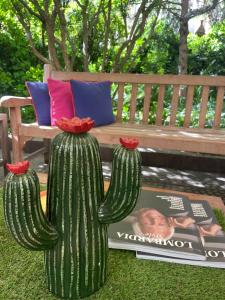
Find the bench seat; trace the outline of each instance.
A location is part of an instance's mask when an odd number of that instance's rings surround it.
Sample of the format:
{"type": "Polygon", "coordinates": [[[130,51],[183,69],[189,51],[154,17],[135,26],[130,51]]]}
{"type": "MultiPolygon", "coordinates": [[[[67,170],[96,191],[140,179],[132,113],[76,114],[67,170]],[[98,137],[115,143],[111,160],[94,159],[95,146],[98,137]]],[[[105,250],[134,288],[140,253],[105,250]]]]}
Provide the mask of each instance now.
{"type": "MultiPolygon", "coordinates": [[[[120,137],[137,137],[140,142],[140,147],[149,148],[155,148],[173,150],[207,153],[212,154],[225,155],[225,130],[205,129],[203,130],[195,128],[189,128],[185,129],[172,127],[171,128],[165,127],[136,124],[115,123],[105,126],[95,127],[89,132],[97,138],[100,143],[107,144],[118,144],[120,137]]],[[[61,132],[57,127],[45,126],[40,126],[36,123],[31,124],[21,124],[19,131],[20,136],[47,138],[52,139],[57,134],[61,132]]]]}

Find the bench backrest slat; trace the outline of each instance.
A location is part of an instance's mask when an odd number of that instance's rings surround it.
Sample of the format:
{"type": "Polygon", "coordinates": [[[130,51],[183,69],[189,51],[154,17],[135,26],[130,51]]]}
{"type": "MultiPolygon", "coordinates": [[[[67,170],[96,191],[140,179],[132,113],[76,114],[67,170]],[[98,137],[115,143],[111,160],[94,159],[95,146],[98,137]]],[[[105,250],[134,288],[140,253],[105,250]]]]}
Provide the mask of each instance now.
{"type": "Polygon", "coordinates": [[[184,124],[183,126],[185,127],[189,127],[191,118],[192,107],[193,101],[194,90],[194,86],[193,85],[189,85],[191,86],[188,86],[187,93],[186,101],[185,112],[184,124]]]}
{"type": "Polygon", "coordinates": [[[195,85],[206,86],[204,85],[213,86],[225,86],[225,76],[210,76],[188,75],[159,75],[133,74],[111,73],[100,73],[78,72],[71,72],[55,71],[51,71],[51,78],[61,80],[69,80],[73,79],[77,80],[93,82],[108,80],[115,83],[130,83],[130,84],[134,83],[147,84],[145,83],[172,85],[176,84],[185,85],[195,85]]]}
{"type": "Polygon", "coordinates": [[[200,107],[199,122],[199,128],[204,128],[206,119],[207,108],[209,93],[209,86],[204,86],[202,90],[201,101],[200,107]]]}
{"type": "Polygon", "coordinates": [[[55,71],[48,67],[44,77],[44,81],[48,77],[55,79],[67,81],[73,79],[91,82],[110,81],[116,87],[113,100],[114,110],[116,113],[116,121],[121,122],[149,124],[160,126],[169,126],[172,128],[177,126],[190,127],[197,127],[202,129],[206,127],[212,127],[215,129],[219,128],[224,122],[222,118],[225,81],[225,76],[209,76],[187,75],[159,75],[108,73],[67,72],[55,71]],[[215,105],[215,111],[212,110],[215,105]]]}
{"type": "Polygon", "coordinates": [[[223,106],[224,90],[224,87],[218,87],[217,92],[216,103],[215,112],[215,116],[214,121],[213,128],[216,129],[220,127],[221,117],[222,110],[223,106]]]}
{"type": "Polygon", "coordinates": [[[144,97],[143,110],[143,114],[142,123],[144,124],[148,124],[149,111],[151,102],[152,85],[150,84],[145,84],[144,91],[144,97]]]}
{"type": "Polygon", "coordinates": [[[117,113],[116,119],[118,122],[122,122],[122,114],[123,108],[124,92],[124,83],[119,83],[118,88],[118,98],[117,113]]]}
{"type": "Polygon", "coordinates": [[[136,108],[137,96],[138,85],[139,84],[135,83],[133,84],[132,85],[131,95],[130,106],[130,117],[129,119],[130,123],[134,123],[135,119],[136,108]]]}
{"type": "Polygon", "coordinates": [[[156,115],[156,125],[158,126],[162,125],[163,113],[164,96],[165,94],[165,85],[160,85],[159,88],[158,95],[158,99],[156,115]]]}
{"type": "Polygon", "coordinates": [[[180,89],[180,85],[174,85],[173,88],[173,94],[171,104],[171,111],[170,122],[170,126],[175,126],[176,124],[176,118],[178,106],[179,96],[180,89]]]}

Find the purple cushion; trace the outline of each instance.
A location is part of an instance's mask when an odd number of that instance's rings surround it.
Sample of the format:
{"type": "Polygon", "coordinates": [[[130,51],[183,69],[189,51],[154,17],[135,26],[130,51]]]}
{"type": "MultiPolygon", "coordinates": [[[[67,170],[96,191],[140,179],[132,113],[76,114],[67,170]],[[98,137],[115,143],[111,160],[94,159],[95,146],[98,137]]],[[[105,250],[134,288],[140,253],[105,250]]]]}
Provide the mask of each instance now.
{"type": "Polygon", "coordinates": [[[110,82],[108,81],[100,82],[96,83],[90,82],[84,82],[73,80],[71,80],[71,87],[74,99],[75,112],[77,117],[82,118],[88,117],[92,118],[95,122],[95,126],[103,125],[113,123],[115,120],[112,110],[112,103],[110,91],[110,82]]]}
{"type": "Polygon", "coordinates": [[[47,83],[39,82],[25,82],[33,102],[34,107],[37,120],[38,124],[41,125],[51,125],[50,108],[50,98],[48,90],[48,86],[47,83]]]}

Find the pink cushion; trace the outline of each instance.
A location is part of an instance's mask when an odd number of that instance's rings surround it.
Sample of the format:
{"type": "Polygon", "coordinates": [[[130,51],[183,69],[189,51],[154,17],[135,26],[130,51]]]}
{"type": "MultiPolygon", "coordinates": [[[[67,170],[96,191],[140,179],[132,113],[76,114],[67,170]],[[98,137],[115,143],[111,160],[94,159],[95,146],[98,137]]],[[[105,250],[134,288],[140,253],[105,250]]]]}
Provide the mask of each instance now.
{"type": "Polygon", "coordinates": [[[54,80],[50,78],[48,80],[48,87],[50,98],[50,105],[51,121],[51,125],[54,126],[57,119],[59,119],[63,117],[68,118],[73,118],[75,114],[73,101],[73,97],[71,89],[70,84],[69,82],[65,82],[58,80],[54,80]]]}

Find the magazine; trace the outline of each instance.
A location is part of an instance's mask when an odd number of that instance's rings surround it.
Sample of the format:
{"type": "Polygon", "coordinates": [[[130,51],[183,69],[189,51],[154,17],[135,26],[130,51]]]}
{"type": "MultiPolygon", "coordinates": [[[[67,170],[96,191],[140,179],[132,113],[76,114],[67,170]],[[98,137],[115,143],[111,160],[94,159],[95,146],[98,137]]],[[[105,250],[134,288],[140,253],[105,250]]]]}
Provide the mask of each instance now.
{"type": "Polygon", "coordinates": [[[201,238],[205,253],[206,261],[200,261],[170,257],[169,255],[163,256],[158,254],[138,252],[136,253],[136,257],[138,258],[156,260],[179,263],[182,264],[197,265],[213,267],[221,268],[225,268],[225,233],[220,226],[217,221],[212,209],[207,201],[201,201],[200,200],[191,202],[191,206],[194,218],[198,226],[201,238]]]}
{"type": "Polygon", "coordinates": [[[188,258],[194,260],[206,260],[199,232],[191,209],[190,202],[187,198],[179,195],[162,192],[157,192],[142,190],[141,192],[135,208],[131,214],[123,220],[117,223],[110,225],[108,233],[109,239],[109,248],[132,250],[135,251],[140,251],[148,253],[173,257],[178,258],[188,258]]]}

